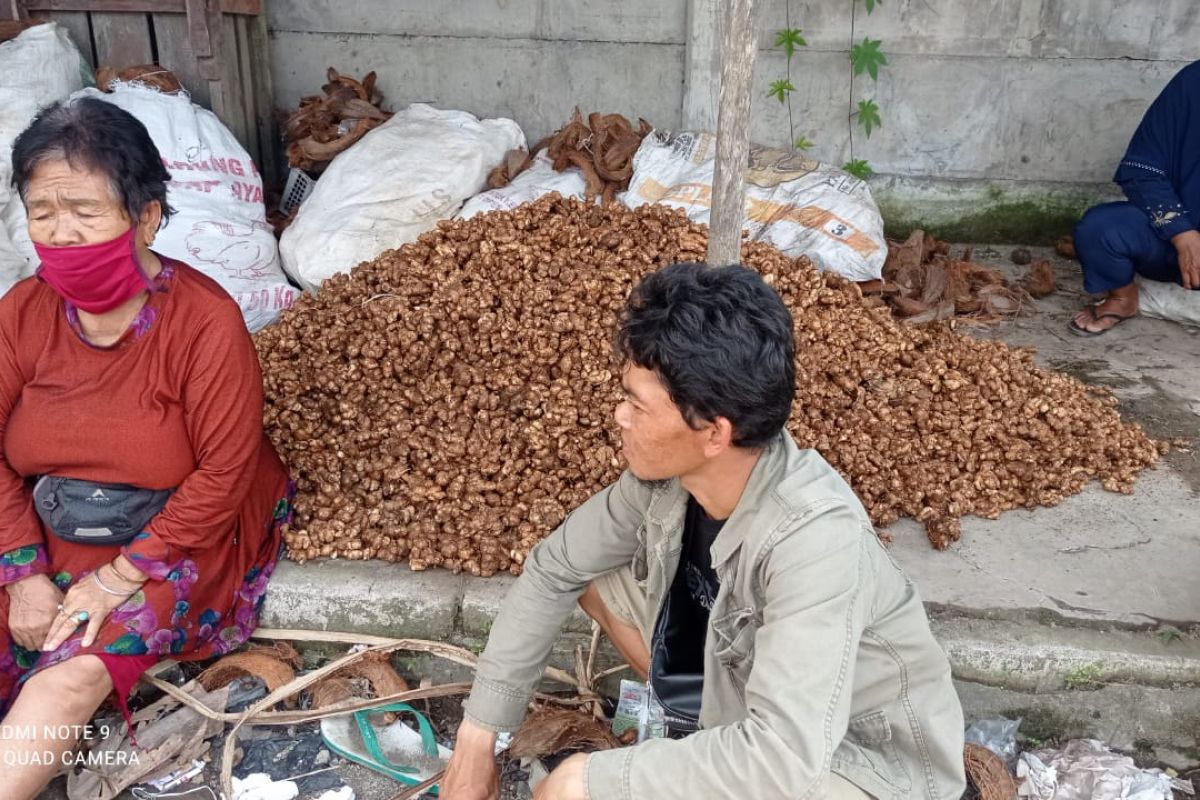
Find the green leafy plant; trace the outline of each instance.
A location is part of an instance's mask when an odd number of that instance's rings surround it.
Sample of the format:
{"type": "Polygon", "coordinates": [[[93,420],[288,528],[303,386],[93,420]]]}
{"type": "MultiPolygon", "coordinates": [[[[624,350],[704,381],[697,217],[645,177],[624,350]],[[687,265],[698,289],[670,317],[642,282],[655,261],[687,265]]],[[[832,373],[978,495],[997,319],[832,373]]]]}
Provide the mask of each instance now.
{"type": "Polygon", "coordinates": [[[881,66],[885,66],[887,62],[885,54],[880,51],[882,40],[871,40],[865,37],[862,42],[851,49],[850,56],[854,74],[861,75],[865,70],[873,80],[878,80],[878,71],[881,66]]]}
{"type": "Polygon", "coordinates": [[[789,101],[789,95],[796,90],[789,79],[780,79],[772,82],[769,89],[768,96],[777,98],[781,104],[789,101]]]}
{"type": "Polygon", "coordinates": [[[1163,625],[1155,632],[1159,639],[1165,644],[1169,644],[1174,641],[1182,638],[1182,632],[1177,627],[1169,625],[1163,625]]]}
{"type": "Polygon", "coordinates": [[[878,107],[873,100],[860,100],[858,104],[858,116],[860,124],[862,124],[869,139],[872,132],[873,128],[882,127],[882,122],[880,116],[878,107]]]}
{"type": "Polygon", "coordinates": [[[873,176],[874,172],[866,159],[857,159],[845,163],[841,167],[842,170],[862,180],[866,180],[873,176]]]}
{"type": "MultiPolygon", "coordinates": [[[[791,100],[796,87],[792,80],[792,63],[797,50],[808,45],[801,28],[793,27],[790,10],[790,0],[785,0],[786,27],[776,32],[775,47],[782,49],[786,58],[786,76],[770,83],[767,95],[787,107],[790,139],[794,150],[809,150],[815,144],[805,136],[796,134],[791,100]]],[[[850,47],[851,78],[865,74],[877,82],[880,69],[888,65],[888,60],[882,49],[882,40],[866,38],[850,47]]],[[[856,119],[869,139],[873,132],[883,126],[880,108],[872,98],[858,100],[857,107],[847,111],[850,124],[856,119]]],[[[842,168],[864,180],[875,173],[866,160],[853,158],[853,130],[851,130],[851,159],[842,168]]],[[[867,13],[871,14],[883,0],[864,0],[867,13]]],[[[851,36],[854,36],[854,18],[851,14],[851,36]]]]}
{"type": "MultiPolygon", "coordinates": [[[[767,96],[775,98],[787,107],[790,139],[795,143],[808,142],[805,137],[796,137],[791,99],[791,95],[795,92],[795,87],[791,80],[791,64],[797,48],[807,46],[807,42],[802,35],[801,29],[790,27],[790,6],[787,11],[787,27],[777,32],[775,46],[782,48],[786,56],[786,77],[771,82],[767,96]]],[[[795,145],[795,149],[805,149],[795,145]]]]}
{"type": "Polygon", "coordinates": [[[802,47],[807,46],[807,41],[803,38],[801,29],[789,28],[778,31],[775,43],[775,46],[782,47],[789,61],[793,56],[797,47],[802,47]]]}
{"type": "Polygon", "coordinates": [[[1087,664],[1078,667],[1068,672],[1064,677],[1065,687],[1069,690],[1092,690],[1099,689],[1101,685],[1100,678],[1100,670],[1097,664],[1087,664]]]}

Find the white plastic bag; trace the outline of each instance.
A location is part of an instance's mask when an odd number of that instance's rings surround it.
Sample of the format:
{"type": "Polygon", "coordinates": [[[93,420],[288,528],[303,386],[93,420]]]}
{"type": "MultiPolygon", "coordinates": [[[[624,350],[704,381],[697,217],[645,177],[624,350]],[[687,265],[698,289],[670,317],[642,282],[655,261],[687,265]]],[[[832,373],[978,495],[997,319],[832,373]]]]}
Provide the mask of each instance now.
{"type": "MultiPolygon", "coordinates": [[[[879,280],[887,253],[882,219],[865,183],[837,168],[807,158],[793,152],[756,146],[751,147],[749,167],[746,174],[746,206],[743,226],[752,240],[768,242],[790,257],[807,255],[819,269],[835,272],[855,281],[879,280]]],[[[619,199],[630,208],[656,203],[683,209],[692,221],[708,225],[711,208],[713,176],[715,165],[715,135],[709,132],[684,132],[673,135],[656,133],[646,137],[635,156],[630,187],[619,199]]]]}
{"type": "Polygon", "coordinates": [[[486,184],[486,177],[509,150],[525,146],[525,139],[516,123],[506,119],[482,120],[462,111],[442,110],[416,103],[397,114],[333,160],[279,242],[285,270],[305,288],[314,291],[322,281],[339,272],[345,272],[385,251],[415,240],[422,233],[435,227],[438,220],[454,217],[466,199],[477,195],[486,184]]]}
{"type": "Polygon", "coordinates": [[[29,124],[42,107],[63,99],[82,88],[90,72],[65,30],[53,22],[29,28],[8,42],[0,43],[0,295],[6,293],[13,283],[32,274],[37,259],[29,238],[23,204],[11,184],[11,148],[16,138],[29,124]]]}
{"type": "Polygon", "coordinates": [[[1151,317],[1200,327],[1200,290],[1188,290],[1179,284],[1148,280],[1139,276],[1137,280],[1139,291],[1139,313],[1151,317]]]}
{"type": "Polygon", "coordinates": [[[507,211],[551,193],[556,192],[564,197],[584,199],[586,191],[586,182],[581,171],[575,167],[570,167],[561,173],[553,168],[553,161],[544,150],[535,156],[533,164],[504,187],[480,193],[466,202],[457,217],[463,219],[468,219],[478,214],[498,210],[507,211]]]}
{"type": "Polygon", "coordinates": [[[271,227],[266,220],[261,177],[246,150],[212,112],[192,103],[186,94],[166,95],[152,88],[118,84],[110,95],[89,88],[80,93],[110,102],[129,112],[145,125],[173,179],[168,188],[168,202],[177,212],[157,234],[153,247],[156,252],[185,263],[214,279],[238,302],[249,330],[254,331],[274,320],[281,310],[290,306],[300,292],[288,283],[279,266],[278,248],[271,227]]]}
{"type": "Polygon", "coordinates": [[[1017,765],[1018,797],[1039,800],[1171,800],[1173,793],[1171,779],[1157,770],[1143,770],[1137,767],[1132,758],[1113,752],[1099,740],[1071,740],[1060,750],[1044,750],[1022,753],[1017,765]]]}

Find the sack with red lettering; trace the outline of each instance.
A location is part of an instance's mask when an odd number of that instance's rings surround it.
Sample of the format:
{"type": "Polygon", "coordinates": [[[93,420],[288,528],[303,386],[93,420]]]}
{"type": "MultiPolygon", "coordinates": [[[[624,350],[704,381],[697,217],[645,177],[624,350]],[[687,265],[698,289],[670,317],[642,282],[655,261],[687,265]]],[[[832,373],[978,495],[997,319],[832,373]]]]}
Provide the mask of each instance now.
{"type": "MultiPolygon", "coordinates": [[[[751,145],[746,176],[743,228],[751,240],[769,243],[791,258],[806,255],[822,270],[835,272],[855,282],[879,279],[887,252],[882,218],[865,182],[831,165],[818,162],[797,152],[751,145]]],[[[709,224],[716,153],[714,133],[703,131],[647,135],[634,158],[630,188],[617,199],[631,208],[654,202],[683,210],[693,222],[709,224]]]]}
{"type": "Polygon", "coordinates": [[[159,232],[152,248],[155,252],[183,262],[214,279],[237,300],[248,328],[253,332],[273,321],[282,309],[289,307],[299,294],[280,269],[278,249],[271,226],[267,223],[261,177],[246,150],[212,112],[192,103],[185,94],[166,95],[153,88],[118,84],[110,95],[89,88],[75,94],[93,96],[124,108],[145,125],[173,179],[168,188],[168,202],[177,212],[159,232]]]}

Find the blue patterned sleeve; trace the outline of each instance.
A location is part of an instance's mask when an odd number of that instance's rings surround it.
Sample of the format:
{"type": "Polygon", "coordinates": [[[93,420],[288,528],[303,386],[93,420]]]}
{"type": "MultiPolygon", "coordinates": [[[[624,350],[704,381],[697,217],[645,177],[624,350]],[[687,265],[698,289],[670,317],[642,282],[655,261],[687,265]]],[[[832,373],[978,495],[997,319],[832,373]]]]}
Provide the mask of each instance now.
{"type": "Polygon", "coordinates": [[[4,586],[36,574],[49,574],[49,560],[45,545],[38,544],[15,548],[0,555],[0,586],[4,586]]]}
{"type": "Polygon", "coordinates": [[[1189,211],[1184,205],[1165,174],[1147,165],[1122,161],[1121,169],[1118,173],[1118,181],[1129,201],[1143,210],[1147,215],[1151,226],[1157,236],[1166,241],[1181,233],[1196,229],[1191,221],[1189,211]]]}

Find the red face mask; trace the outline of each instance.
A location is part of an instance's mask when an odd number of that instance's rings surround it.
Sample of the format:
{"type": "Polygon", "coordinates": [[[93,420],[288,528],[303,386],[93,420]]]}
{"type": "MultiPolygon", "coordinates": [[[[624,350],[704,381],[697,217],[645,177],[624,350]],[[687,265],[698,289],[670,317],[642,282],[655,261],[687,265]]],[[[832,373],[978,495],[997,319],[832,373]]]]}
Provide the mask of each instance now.
{"type": "Polygon", "coordinates": [[[136,227],[131,227],[127,232],[110,241],[93,244],[66,246],[50,246],[33,243],[41,262],[36,274],[66,300],[78,308],[89,313],[102,314],[111,311],[152,286],[138,262],[134,240],[136,227]]]}

